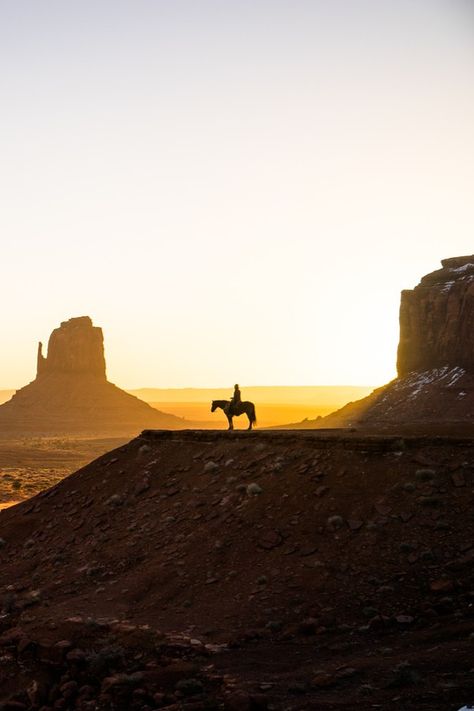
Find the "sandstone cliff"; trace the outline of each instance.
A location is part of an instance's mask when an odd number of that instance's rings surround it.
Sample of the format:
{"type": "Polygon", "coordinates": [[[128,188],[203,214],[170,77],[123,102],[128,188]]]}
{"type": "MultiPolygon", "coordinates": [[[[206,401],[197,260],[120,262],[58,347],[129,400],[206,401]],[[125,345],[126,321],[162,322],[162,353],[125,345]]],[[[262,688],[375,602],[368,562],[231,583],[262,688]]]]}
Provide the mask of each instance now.
{"type": "Polygon", "coordinates": [[[400,315],[400,340],[398,350],[397,368],[399,377],[404,377],[413,372],[421,372],[436,368],[457,367],[474,371],[474,255],[442,260],[442,268],[422,278],[419,285],[412,290],[403,291],[401,296],[400,315]]]}
{"type": "Polygon", "coordinates": [[[180,428],[190,425],[180,418],[159,411],[107,381],[102,329],[93,325],[90,317],[78,317],[64,322],[53,331],[49,339],[47,357],[43,355],[41,342],[39,346],[37,357],[37,377],[33,382],[17,391],[11,400],[0,406],[0,435],[63,434],[116,434],[133,435],[145,428],[180,428]]]}
{"type": "Polygon", "coordinates": [[[343,427],[385,428],[426,427],[459,428],[474,427],[474,255],[442,260],[442,269],[424,276],[414,289],[402,291],[400,310],[400,334],[397,363],[398,377],[389,384],[378,389],[362,400],[349,404],[328,416],[290,426],[297,428],[336,428],[343,427]]]}
{"type": "Polygon", "coordinates": [[[49,338],[47,359],[42,355],[42,343],[39,343],[37,366],[37,377],[43,376],[49,373],[65,373],[75,375],[80,375],[84,374],[106,379],[106,367],[105,363],[102,328],[94,327],[90,318],[86,316],[71,319],[61,323],[60,327],[54,330],[49,338]]]}

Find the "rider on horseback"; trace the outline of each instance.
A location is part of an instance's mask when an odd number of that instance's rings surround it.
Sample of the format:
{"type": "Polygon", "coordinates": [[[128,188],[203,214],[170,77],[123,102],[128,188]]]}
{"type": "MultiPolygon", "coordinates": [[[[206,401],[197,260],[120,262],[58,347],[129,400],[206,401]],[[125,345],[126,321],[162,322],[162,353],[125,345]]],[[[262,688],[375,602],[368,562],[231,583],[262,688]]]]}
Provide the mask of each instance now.
{"type": "Polygon", "coordinates": [[[241,393],[238,385],[235,385],[234,392],[230,400],[213,400],[211,406],[211,412],[215,412],[216,409],[221,408],[226,415],[229,425],[228,430],[234,430],[232,419],[235,416],[239,416],[243,414],[247,415],[249,422],[248,430],[252,430],[253,425],[257,422],[254,403],[247,401],[241,401],[241,393]]]}
{"type": "Polygon", "coordinates": [[[241,393],[238,384],[235,384],[233,394],[229,406],[229,415],[237,414],[241,403],[241,393]]]}

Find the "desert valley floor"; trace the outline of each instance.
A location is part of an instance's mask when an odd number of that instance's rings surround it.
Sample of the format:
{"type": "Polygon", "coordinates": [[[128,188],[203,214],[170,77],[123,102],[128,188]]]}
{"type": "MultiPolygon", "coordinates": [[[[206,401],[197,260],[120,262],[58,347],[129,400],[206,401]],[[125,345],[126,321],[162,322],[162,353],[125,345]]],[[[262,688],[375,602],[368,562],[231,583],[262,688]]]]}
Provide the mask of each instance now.
{"type": "Polygon", "coordinates": [[[66,437],[0,438],[0,510],[13,504],[33,496],[57,483],[66,476],[102,454],[126,442],[128,438],[90,438],[66,437]]]}

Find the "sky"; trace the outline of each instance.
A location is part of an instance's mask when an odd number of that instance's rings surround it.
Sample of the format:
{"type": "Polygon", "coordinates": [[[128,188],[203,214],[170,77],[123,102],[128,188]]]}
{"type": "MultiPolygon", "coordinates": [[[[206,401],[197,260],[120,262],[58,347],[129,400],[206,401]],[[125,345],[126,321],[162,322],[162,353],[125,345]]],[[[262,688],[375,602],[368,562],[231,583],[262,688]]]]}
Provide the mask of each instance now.
{"type": "Polygon", "coordinates": [[[0,0],[0,275],[1,323],[0,387],[19,387],[35,378],[36,344],[67,318],[88,314],[104,331],[108,378],[123,387],[231,386],[236,382],[255,385],[382,384],[395,376],[400,290],[414,287],[422,275],[438,268],[441,258],[474,253],[474,9],[470,0],[55,0],[0,0]]]}

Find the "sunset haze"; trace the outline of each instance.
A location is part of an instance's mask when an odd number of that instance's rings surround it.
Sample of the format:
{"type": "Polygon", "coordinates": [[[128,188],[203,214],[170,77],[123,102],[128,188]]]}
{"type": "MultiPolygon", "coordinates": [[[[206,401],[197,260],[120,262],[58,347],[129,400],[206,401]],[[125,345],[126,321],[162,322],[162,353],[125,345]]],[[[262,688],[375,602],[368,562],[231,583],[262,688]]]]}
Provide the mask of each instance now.
{"type": "Polygon", "coordinates": [[[36,348],[62,320],[87,314],[104,329],[108,379],[125,387],[231,387],[235,381],[264,385],[345,384],[381,384],[394,377],[400,290],[414,286],[420,274],[436,268],[443,257],[473,252],[474,118],[474,12],[464,0],[336,1],[150,2],[34,2],[0,2],[0,37],[2,112],[1,152],[2,328],[1,388],[19,387],[34,378],[36,348]]]}

